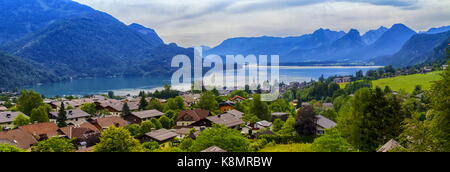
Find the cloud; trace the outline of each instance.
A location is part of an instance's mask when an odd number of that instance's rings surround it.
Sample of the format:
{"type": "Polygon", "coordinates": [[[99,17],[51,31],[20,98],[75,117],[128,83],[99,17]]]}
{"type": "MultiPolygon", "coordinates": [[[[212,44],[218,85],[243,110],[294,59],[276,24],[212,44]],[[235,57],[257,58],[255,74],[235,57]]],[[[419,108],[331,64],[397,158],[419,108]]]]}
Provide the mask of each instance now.
{"type": "Polygon", "coordinates": [[[382,25],[388,27],[395,23],[403,23],[417,30],[424,30],[432,27],[450,24],[450,1],[436,0],[198,0],[192,1],[178,0],[74,0],[109,13],[126,23],[138,23],[156,30],[161,37],[167,42],[175,42],[180,45],[185,46],[204,45],[215,46],[225,39],[232,37],[259,36],[294,36],[313,32],[317,28],[327,28],[346,31],[352,28],[357,28],[362,32],[376,28],[382,25]]]}

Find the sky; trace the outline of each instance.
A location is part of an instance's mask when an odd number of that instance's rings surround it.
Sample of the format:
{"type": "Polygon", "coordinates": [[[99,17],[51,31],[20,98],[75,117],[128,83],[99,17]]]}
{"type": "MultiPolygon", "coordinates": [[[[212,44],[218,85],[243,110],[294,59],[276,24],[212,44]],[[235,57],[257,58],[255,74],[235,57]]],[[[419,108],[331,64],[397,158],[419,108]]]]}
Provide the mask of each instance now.
{"type": "Polygon", "coordinates": [[[347,31],[354,28],[363,33],[369,30],[384,26],[388,28],[397,23],[402,23],[417,31],[422,31],[435,27],[450,25],[450,0],[73,0],[111,14],[126,24],[137,23],[154,29],[166,43],[176,43],[181,46],[187,47],[204,45],[214,47],[227,38],[237,37],[275,36],[279,37],[296,36],[311,33],[320,28],[347,31]]]}

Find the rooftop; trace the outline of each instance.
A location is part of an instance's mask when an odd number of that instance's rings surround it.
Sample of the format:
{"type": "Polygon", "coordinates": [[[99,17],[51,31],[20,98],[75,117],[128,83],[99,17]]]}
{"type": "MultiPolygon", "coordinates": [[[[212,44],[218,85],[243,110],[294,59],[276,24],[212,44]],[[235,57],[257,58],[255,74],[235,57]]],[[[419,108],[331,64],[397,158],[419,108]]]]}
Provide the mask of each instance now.
{"type": "Polygon", "coordinates": [[[207,117],[208,120],[216,124],[220,124],[225,126],[228,127],[232,127],[240,125],[244,123],[244,121],[237,117],[231,114],[227,113],[225,114],[214,116],[207,117]]]}
{"type": "Polygon", "coordinates": [[[132,112],[132,115],[136,116],[142,119],[150,118],[155,117],[159,117],[164,115],[165,114],[157,110],[145,110],[147,111],[132,112]]]}
{"type": "Polygon", "coordinates": [[[19,114],[24,114],[21,112],[0,112],[0,124],[3,123],[9,123],[13,121],[19,114]]]}
{"type": "Polygon", "coordinates": [[[144,134],[147,136],[160,142],[168,140],[174,138],[178,136],[178,134],[172,131],[165,129],[160,129],[155,131],[154,131],[144,134]]]}

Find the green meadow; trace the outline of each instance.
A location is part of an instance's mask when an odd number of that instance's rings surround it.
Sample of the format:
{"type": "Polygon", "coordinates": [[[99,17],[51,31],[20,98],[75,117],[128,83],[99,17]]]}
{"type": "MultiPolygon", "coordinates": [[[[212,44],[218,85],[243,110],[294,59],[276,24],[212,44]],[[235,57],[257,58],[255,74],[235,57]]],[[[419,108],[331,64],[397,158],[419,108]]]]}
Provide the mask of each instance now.
{"type": "Polygon", "coordinates": [[[403,90],[409,93],[412,93],[417,85],[418,85],[422,86],[422,89],[426,90],[430,89],[434,81],[441,79],[441,75],[442,71],[436,71],[438,72],[433,72],[425,74],[418,74],[388,78],[381,79],[373,81],[373,86],[376,87],[384,88],[385,86],[389,86],[392,90],[397,91],[403,90]]]}

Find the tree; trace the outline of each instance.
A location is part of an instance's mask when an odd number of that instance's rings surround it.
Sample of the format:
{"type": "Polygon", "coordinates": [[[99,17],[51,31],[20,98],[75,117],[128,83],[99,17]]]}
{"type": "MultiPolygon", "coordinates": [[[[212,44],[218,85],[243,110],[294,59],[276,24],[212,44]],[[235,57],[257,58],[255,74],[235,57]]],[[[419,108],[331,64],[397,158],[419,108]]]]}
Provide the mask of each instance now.
{"type": "Polygon", "coordinates": [[[48,111],[48,107],[44,105],[42,105],[32,110],[30,118],[30,120],[32,123],[36,122],[40,123],[45,122],[49,122],[48,111]]]}
{"type": "Polygon", "coordinates": [[[147,107],[145,106],[148,106],[148,103],[145,96],[142,96],[140,100],[139,106],[139,110],[143,110],[147,107]]]}
{"type": "Polygon", "coordinates": [[[57,121],[57,123],[59,127],[63,127],[67,126],[66,119],[67,121],[67,113],[65,109],[64,103],[62,101],[60,107],[58,114],[57,121]]]}
{"type": "Polygon", "coordinates": [[[280,131],[279,130],[278,134],[283,135],[291,136],[295,135],[295,130],[294,125],[295,127],[296,122],[295,118],[291,117],[290,116],[284,124],[280,131]]]}
{"type": "Polygon", "coordinates": [[[398,137],[401,132],[401,124],[405,116],[401,108],[400,102],[397,97],[391,94],[386,95],[382,89],[378,88],[374,90],[367,88],[363,88],[355,93],[355,96],[346,104],[342,107],[337,120],[339,130],[347,141],[361,151],[374,151],[381,145],[393,138],[398,137]]]}
{"type": "Polygon", "coordinates": [[[271,114],[270,114],[268,105],[264,102],[261,101],[261,97],[259,94],[255,94],[253,98],[253,103],[251,107],[251,113],[257,116],[259,119],[264,120],[271,121],[271,114]]]}
{"type": "Polygon", "coordinates": [[[172,128],[173,126],[173,120],[164,115],[159,118],[159,122],[160,122],[163,128],[168,129],[172,128]]]}
{"type": "Polygon", "coordinates": [[[94,151],[97,152],[142,152],[143,150],[142,146],[139,141],[134,138],[133,137],[129,131],[123,128],[118,128],[113,126],[109,128],[102,132],[100,138],[100,142],[94,147],[94,151]]]}
{"type": "Polygon", "coordinates": [[[217,110],[219,106],[218,102],[216,100],[215,96],[212,92],[208,91],[201,94],[200,100],[197,104],[197,107],[203,109],[208,110],[212,112],[217,110]]]}
{"type": "Polygon", "coordinates": [[[155,124],[154,124],[149,120],[142,122],[140,128],[141,126],[141,134],[145,134],[146,133],[151,132],[151,130],[156,128],[155,124]]]}
{"type": "Polygon", "coordinates": [[[344,139],[336,128],[332,129],[330,129],[326,130],[326,134],[320,137],[315,139],[312,145],[312,149],[316,152],[350,152],[352,149],[350,144],[344,139]]]}
{"type": "Polygon", "coordinates": [[[153,117],[150,121],[154,124],[155,129],[159,129],[163,128],[162,124],[161,123],[158,119],[154,118],[153,117]]]}
{"type": "Polygon", "coordinates": [[[128,125],[123,128],[127,129],[130,132],[132,136],[137,137],[141,136],[142,134],[143,136],[141,128],[138,124],[130,124],[132,125],[128,125]]]}
{"type": "Polygon", "coordinates": [[[301,109],[298,113],[297,120],[297,124],[296,122],[295,128],[298,134],[302,136],[311,136],[316,135],[317,129],[316,127],[317,123],[317,119],[316,114],[313,107],[311,106],[305,106],[305,107],[301,109]]]}
{"type": "Polygon", "coordinates": [[[237,130],[232,129],[219,125],[215,125],[212,127],[207,129],[200,133],[200,134],[191,146],[190,150],[194,152],[199,152],[203,150],[212,146],[217,146],[229,152],[245,152],[249,150],[250,141],[245,137],[237,130]]]}
{"type": "Polygon", "coordinates": [[[19,148],[18,148],[15,146],[7,144],[0,144],[0,152],[25,152],[25,150],[23,150],[19,148]]]}
{"type": "Polygon", "coordinates": [[[31,148],[32,152],[73,152],[75,151],[75,147],[71,140],[65,138],[61,138],[53,137],[44,141],[39,142],[36,146],[34,146],[31,148]]]}
{"type": "Polygon", "coordinates": [[[277,132],[281,130],[284,124],[284,123],[280,118],[279,120],[278,118],[274,120],[273,125],[273,132],[277,132]]]}
{"type": "Polygon", "coordinates": [[[163,111],[164,109],[163,105],[162,105],[158,99],[152,98],[149,103],[149,105],[145,108],[151,110],[155,109],[159,111],[163,111]]]}
{"type": "Polygon", "coordinates": [[[151,151],[149,152],[157,150],[161,147],[160,146],[158,142],[151,141],[153,142],[146,142],[142,144],[143,148],[144,148],[149,151],[151,151]]]}
{"type": "Polygon", "coordinates": [[[96,104],[94,103],[86,103],[88,104],[83,104],[80,109],[85,112],[93,116],[97,113],[96,104]]]}
{"type": "Polygon", "coordinates": [[[18,98],[17,103],[18,110],[24,113],[29,115],[31,114],[33,109],[37,108],[43,104],[44,104],[43,100],[40,94],[30,90],[30,91],[25,90],[21,92],[21,96],[18,98]]]}
{"type": "Polygon", "coordinates": [[[122,111],[121,116],[124,117],[130,115],[131,113],[130,109],[127,102],[125,102],[122,108],[122,111]]]}
{"type": "Polygon", "coordinates": [[[30,118],[29,118],[26,116],[22,114],[19,114],[13,121],[13,125],[17,127],[20,126],[22,126],[30,124],[30,118]]]}
{"type": "Polygon", "coordinates": [[[115,97],[114,92],[112,91],[108,91],[108,97],[112,99],[116,98],[115,97]]]}
{"type": "Polygon", "coordinates": [[[176,110],[174,111],[183,110],[185,109],[184,102],[183,98],[179,96],[177,96],[177,97],[169,99],[168,98],[167,106],[168,104],[168,109],[171,110],[176,110]]]}

